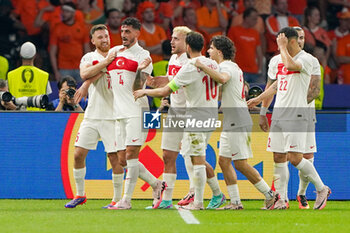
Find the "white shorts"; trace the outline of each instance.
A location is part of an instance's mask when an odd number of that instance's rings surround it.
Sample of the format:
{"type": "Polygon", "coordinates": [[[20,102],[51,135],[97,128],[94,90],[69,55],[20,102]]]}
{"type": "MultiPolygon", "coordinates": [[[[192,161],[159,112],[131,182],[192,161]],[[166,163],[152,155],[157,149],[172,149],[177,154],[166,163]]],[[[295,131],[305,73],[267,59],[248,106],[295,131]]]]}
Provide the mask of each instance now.
{"type": "Polygon", "coordinates": [[[230,158],[233,160],[241,160],[251,158],[253,157],[251,146],[251,127],[247,128],[248,127],[243,127],[247,129],[240,132],[222,132],[220,138],[219,155],[223,157],[230,158]]]}
{"type": "Polygon", "coordinates": [[[88,119],[84,119],[81,124],[76,138],[75,145],[77,147],[81,147],[85,149],[92,150],[96,150],[97,145],[99,140],[101,139],[107,153],[116,152],[117,150],[116,146],[116,142],[115,131],[113,130],[115,126],[115,120],[102,120],[88,119]]]}
{"type": "Polygon", "coordinates": [[[181,142],[183,138],[184,132],[164,132],[163,130],[162,137],[161,148],[165,150],[179,152],[181,148],[181,142]]]}
{"type": "Polygon", "coordinates": [[[313,153],[317,152],[316,142],[315,133],[315,122],[313,121],[309,121],[308,124],[308,126],[306,138],[305,152],[303,153],[313,153]]]}
{"type": "Polygon", "coordinates": [[[182,143],[182,147],[180,153],[184,156],[205,156],[206,154],[206,150],[208,142],[212,133],[213,132],[184,132],[182,143]]]}
{"type": "Polygon", "coordinates": [[[279,153],[295,152],[302,153],[305,151],[306,137],[307,132],[306,131],[308,124],[308,120],[300,120],[296,121],[288,120],[272,120],[271,126],[267,144],[267,151],[279,153]]]}
{"type": "Polygon", "coordinates": [[[142,129],[142,125],[141,118],[137,117],[133,117],[135,118],[128,118],[120,119],[116,120],[115,127],[115,132],[117,140],[117,147],[118,151],[121,150],[125,150],[126,146],[141,146],[143,145],[145,141],[147,136],[147,132],[143,132],[142,129]]]}

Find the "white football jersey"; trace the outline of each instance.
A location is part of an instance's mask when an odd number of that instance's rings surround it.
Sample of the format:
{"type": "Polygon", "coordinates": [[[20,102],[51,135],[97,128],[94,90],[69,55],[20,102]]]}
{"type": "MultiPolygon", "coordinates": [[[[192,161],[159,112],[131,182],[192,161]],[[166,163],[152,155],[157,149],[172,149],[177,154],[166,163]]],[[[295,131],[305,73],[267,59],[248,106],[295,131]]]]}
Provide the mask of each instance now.
{"type": "Polygon", "coordinates": [[[290,120],[309,119],[309,114],[307,110],[308,106],[307,101],[307,94],[309,86],[310,80],[310,76],[312,72],[313,68],[313,59],[311,55],[302,50],[293,58],[294,61],[298,61],[302,66],[302,69],[299,71],[290,71],[285,67],[283,63],[280,55],[277,55],[271,59],[269,64],[268,75],[270,79],[277,79],[277,92],[276,101],[274,107],[274,111],[272,117],[273,120],[290,120]]]}
{"type": "MultiPolygon", "coordinates": [[[[85,111],[84,118],[91,119],[98,119],[111,120],[115,119],[113,116],[113,94],[112,90],[110,77],[108,73],[106,73],[93,83],[90,86],[88,90],[88,105],[85,111]]],[[[105,58],[95,50],[86,54],[82,57],[80,64],[80,68],[84,65],[95,65],[105,58]]]]}
{"type": "MultiPolygon", "coordinates": [[[[141,117],[142,108],[148,108],[148,100],[146,96],[138,99],[136,102],[133,95],[133,86],[138,66],[141,62],[147,58],[150,58],[150,53],[144,49],[137,43],[131,47],[121,52],[118,52],[124,46],[117,46],[111,49],[113,50],[117,50],[117,56],[108,66],[107,69],[111,77],[111,81],[114,98],[114,116],[118,119],[128,118],[135,117],[141,117]]],[[[148,74],[151,74],[153,68],[152,63],[146,68],[142,71],[148,74]]]]}
{"type": "Polygon", "coordinates": [[[234,128],[251,125],[253,124],[249,113],[245,97],[244,88],[244,82],[243,73],[237,64],[231,61],[224,61],[219,64],[221,74],[222,73],[229,74],[230,78],[222,87],[222,98],[221,105],[224,116],[224,130],[231,128],[234,128]]]}
{"type": "Polygon", "coordinates": [[[214,70],[219,71],[219,66],[214,60],[201,56],[196,58],[190,59],[180,70],[173,79],[177,87],[183,87],[185,92],[186,100],[186,107],[193,108],[193,107],[214,108],[218,108],[218,100],[219,90],[218,83],[209,77],[206,73],[202,71],[198,68],[193,65],[196,59],[200,59],[201,62],[214,70]]]}
{"type": "MultiPolygon", "coordinates": [[[[189,60],[186,53],[182,53],[179,57],[175,54],[172,55],[169,61],[168,66],[167,75],[170,82],[175,76],[184,64],[186,64],[189,60]]],[[[171,107],[174,108],[182,108],[186,107],[186,99],[183,88],[181,86],[181,88],[174,92],[170,95],[171,107]]]]}

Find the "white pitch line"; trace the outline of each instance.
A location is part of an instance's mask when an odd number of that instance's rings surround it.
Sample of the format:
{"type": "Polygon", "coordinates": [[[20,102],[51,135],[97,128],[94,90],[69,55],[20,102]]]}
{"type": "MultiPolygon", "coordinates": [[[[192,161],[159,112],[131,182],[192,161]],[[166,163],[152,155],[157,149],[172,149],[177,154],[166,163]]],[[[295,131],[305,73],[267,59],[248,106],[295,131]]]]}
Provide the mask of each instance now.
{"type": "Polygon", "coordinates": [[[194,216],[191,212],[191,211],[179,208],[178,204],[177,206],[176,204],[175,207],[178,211],[178,212],[184,221],[188,224],[200,224],[200,223],[194,216]]]}

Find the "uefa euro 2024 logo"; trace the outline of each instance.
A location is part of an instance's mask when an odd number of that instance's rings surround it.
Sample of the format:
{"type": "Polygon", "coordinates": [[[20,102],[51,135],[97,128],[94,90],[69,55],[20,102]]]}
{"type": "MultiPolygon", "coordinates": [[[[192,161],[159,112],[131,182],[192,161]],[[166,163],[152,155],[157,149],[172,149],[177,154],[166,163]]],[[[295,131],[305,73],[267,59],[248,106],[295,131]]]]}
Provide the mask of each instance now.
{"type": "Polygon", "coordinates": [[[160,114],[158,109],[156,112],[153,112],[147,111],[143,113],[143,128],[146,129],[160,129],[161,127],[161,112],[160,114]]]}

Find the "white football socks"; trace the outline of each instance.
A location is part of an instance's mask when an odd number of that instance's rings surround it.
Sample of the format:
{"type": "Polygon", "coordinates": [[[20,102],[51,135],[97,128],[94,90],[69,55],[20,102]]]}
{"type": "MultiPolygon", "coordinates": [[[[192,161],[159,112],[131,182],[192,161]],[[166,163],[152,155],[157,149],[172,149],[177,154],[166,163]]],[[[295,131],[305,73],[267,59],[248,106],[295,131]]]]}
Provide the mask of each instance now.
{"type": "MultiPolygon", "coordinates": [[[[299,171],[298,176],[299,174],[299,184],[298,195],[305,195],[306,193],[307,188],[310,182],[309,182],[308,178],[299,171]]],[[[310,158],[312,159],[306,159],[309,161],[313,164],[314,162],[314,158],[310,158]]]]}
{"type": "Polygon", "coordinates": [[[138,162],[139,172],[139,176],[142,180],[146,182],[153,188],[155,188],[157,184],[157,180],[145,167],[141,162],[138,162]]]}
{"type": "Polygon", "coordinates": [[[139,174],[139,163],[138,159],[130,159],[132,160],[127,160],[127,169],[128,169],[126,178],[125,183],[125,187],[123,199],[129,202],[131,201],[132,196],[139,174]]]}
{"type": "Polygon", "coordinates": [[[214,177],[210,178],[207,179],[207,182],[212,191],[214,196],[217,196],[221,194],[221,192],[219,184],[217,179],[215,175],[214,177]]]}
{"type": "Polygon", "coordinates": [[[112,180],[114,193],[112,201],[117,202],[122,198],[123,184],[123,180],[124,174],[112,174],[112,180]]]}
{"type": "Polygon", "coordinates": [[[288,185],[289,177],[288,160],[287,162],[281,163],[275,163],[274,168],[274,178],[273,176],[274,185],[276,192],[278,192],[283,200],[288,200],[287,195],[287,189],[288,185]]]}
{"type": "Polygon", "coordinates": [[[85,183],[86,167],[78,169],[73,168],[73,175],[75,180],[76,186],[76,195],[79,196],[84,196],[85,194],[85,183]]]}
{"type": "Polygon", "coordinates": [[[273,197],[273,193],[271,189],[267,183],[262,179],[260,181],[253,185],[263,194],[264,194],[264,195],[267,200],[271,200],[273,197]]]}
{"type": "Polygon", "coordinates": [[[176,180],[177,174],[171,173],[163,173],[163,182],[164,180],[167,184],[167,187],[163,194],[163,200],[168,200],[166,201],[172,200],[173,192],[176,180]]]}
{"type": "Polygon", "coordinates": [[[187,173],[189,178],[190,186],[190,191],[194,191],[194,180],[193,182],[194,170],[193,165],[191,159],[191,157],[189,156],[184,156],[184,160],[187,173]]]}
{"type": "Polygon", "coordinates": [[[193,180],[194,184],[195,192],[194,204],[197,205],[202,205],[203,203],[203,199],[205,186],[206,180],[206,166],[204,165],[195,165],[193,166],[194,172],[193,180]]]}
{"type": "Polygon", "coordinates": [[[237,205],[241,203],[239,192],[238,185],[236,184],[232,184],[234,185],[228,185],[227,188],[228,193],[231,200],[231,202],[232,204],[236,204],[237,205]]]}
{"type": "Polygon", "coordinates": [[[314,184],[315,188],[317,191],[321,191],[324,187],[324,185],[315,168],[311,162],[303,158],[299,164],[296,167],[303,175],[307,177],[310,182],[314,184]]]}

